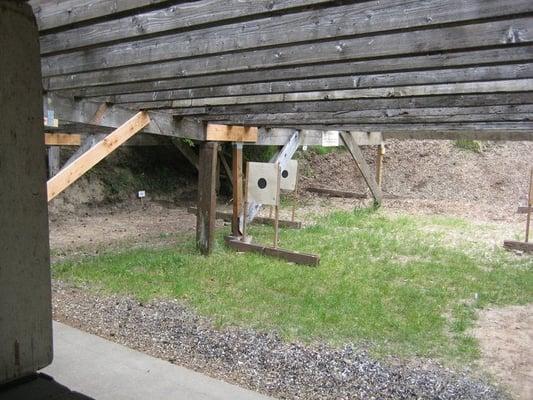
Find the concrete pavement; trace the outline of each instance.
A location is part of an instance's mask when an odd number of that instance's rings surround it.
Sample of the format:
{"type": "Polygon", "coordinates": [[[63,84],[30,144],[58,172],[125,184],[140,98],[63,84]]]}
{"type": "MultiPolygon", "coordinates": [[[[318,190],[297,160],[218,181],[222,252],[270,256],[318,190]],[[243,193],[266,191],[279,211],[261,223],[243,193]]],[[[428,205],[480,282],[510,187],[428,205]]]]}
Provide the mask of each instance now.
{"type": "Polygon", "coordinates": [[[74,391],[81,393],[96,400],[182,400],[273,400],[273,399],[233,385],[217,380],[187,369],[133,350],[117,344],[59,323],[54,323],[54,362],[48,367],[40,371],[53,377],[56,381],[74,391]]]}

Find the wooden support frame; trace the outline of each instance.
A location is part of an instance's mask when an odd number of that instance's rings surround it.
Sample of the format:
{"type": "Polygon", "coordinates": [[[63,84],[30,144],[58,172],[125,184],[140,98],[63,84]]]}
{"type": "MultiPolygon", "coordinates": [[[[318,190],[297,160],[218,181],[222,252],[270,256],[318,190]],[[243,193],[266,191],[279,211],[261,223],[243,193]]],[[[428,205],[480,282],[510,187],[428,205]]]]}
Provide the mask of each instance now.
{"type": "Polygon", "coordinates": [[[220,160],[220,164],[221,163],[227,178],[228,178],[230,184],[233,188],[233,175],[232,170],[228,163],[223,151],[222,146],[219,146],[218,151],[220,160]]]}
{"type": "Polygon", "coordinates": [[[150,123],[150,116],[145,112],[139,112],[126,122],[88,150],[69,165],[61,170],[60,172],[47,182],[48,200],[49,202],[78,179],[122,144],[150,123]]]}
{"type": "Polygon", "coordinates": [[[52,146],[47,149],[48,166],[48,174],[49,178],[51,178],[57,174],[60,170],[60,157],[61,151],[59,146],[52,146]]]}
{"type": "Polygon", "coordinates": [[[343,141],[345,145],[348,149],[352,156],[357,166],[363,177],[373,196],[376,204],[381,205],[383,196],[382,192],[375,179],[368,165],[365,160],[360,148],[356,141],[353,137],[350,132],[341,132],[340,134],[343,141]]]}
{"type": "Polygon", "coordinates": [[[79,146],[81,143],[81,134],[55,133],[45,133],[44,137],[45,141],[45,145],[50,146],[79,146]]]}
{"type": "Polygon", "coordinates": [[[217,152],[218,143],[214,142],[202,142],[200,145],[199,166],[198,195],[198,203],[196,233],[196,239],[197,247],[203,255],[207,255],[211,254],[214,248],[214,238],[216,214],[216,188],[217,152]]]}
{"type": "Polygon", "coordinates": [[[233,249],[240,252],[252,252],[285,260],[296,264],[312,266],[318,266],[320,261],[320,256],[292,251],[283,249],[244,242],[240,240],[236,240],[228,236],[226,240],[227,245],[233,249]]]}
{"type": "MultiPolygon", "coordinates": [[[[279,227],[289,229],[301,229],[303,224],[299,221],[296,221],[280,219],[279,222],[279,227]]],[[[226,222],[232,222],[233,213],[229,212],[220,211],[216,210],[216,219],[222,220],[226,222]]],[[[274,218],[260,217],[256,217],[253,222],[260,224],[273,226],[274,222],[274,218]]],[[[192,214],[197,214],[197,207],[189,207],[188,212],[192,214]]],[[[233,235],[231,237],[239,237],[233,235]]]]}
{"type": "Polygon", "coordinates": [[[242,236],[243,232],[243,212],[244,208],[243,199],[243,143],[233,143],[232,148],[232,175],[233,197],[232,229],[232,235],[236,237],[242,236]]]}
{"type": "Polygon", "coordinates": [[[313,193],[322,194],[334,197],[347,198],[365,199],[368,197],[366,194],[348,191],[345,191],[333,189],[318,187],[306,187],[306,191],[313,193]]]}
{"type": "Polygon", "coordinates": [[[382,142],[382,144],[378,145],[376,157],[376,178],[377,184],[380,189],[382,189],[383,183],[383,165],[385,153],[385,146],[382,142]]]}
{"type": "Polygon", "coordinates": [[[211,141],[249,142],[257,142],[258,138],[258,127],[252,127],[231,125],[211,124],[211,123],[207,125],[206,134],[206,140],[211,141]]]}

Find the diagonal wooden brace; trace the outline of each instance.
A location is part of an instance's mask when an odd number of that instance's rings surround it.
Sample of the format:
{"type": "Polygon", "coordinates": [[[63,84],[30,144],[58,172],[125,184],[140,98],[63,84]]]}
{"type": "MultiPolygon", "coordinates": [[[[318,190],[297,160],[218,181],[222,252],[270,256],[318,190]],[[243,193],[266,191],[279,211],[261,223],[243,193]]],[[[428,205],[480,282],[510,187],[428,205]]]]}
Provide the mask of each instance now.
{"type": "Polygon", "coordinates": [[[382,192],[376,180],[364,158],[364,157],[360,148],[356,141],[350,132],[341,132],[340,134],[343,141],[345,145],[348,149],[371,192],[374,198],[376,204],[380,205],[383,197],[382,192]]]}
{"type": "Polygon", "coordinates": [[[93,167],[116,149],[134,135],[140,131],[150,123],[150,116],[145,112],[140,112],[104,138],[89,149],[47,182],[48,200],[49,202],[93,167]]]}

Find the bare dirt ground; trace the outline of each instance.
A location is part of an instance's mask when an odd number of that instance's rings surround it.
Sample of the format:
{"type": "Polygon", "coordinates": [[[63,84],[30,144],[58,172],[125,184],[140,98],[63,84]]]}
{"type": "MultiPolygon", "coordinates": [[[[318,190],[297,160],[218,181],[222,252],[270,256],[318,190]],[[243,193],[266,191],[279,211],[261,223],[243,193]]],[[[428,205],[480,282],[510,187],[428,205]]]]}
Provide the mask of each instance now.
{"type": "Polygon", "coordinates": [[[474,333],[475,337],[479,340],[482,352],[482,364],[486,369],[499,378],[502,383],[508,387],[517,398],[525,400],[533,399],[533,304],[523,306],[513,306],[496,309],[486,309],[481,312],[474,333]]]}
{"type": "MultiPolygon", "coordinates": [[[[483,241],[489,245],[500,246],[504,239],[511,239],[523,234],[524,216],[516,214],[516,206],[524,204],[529,170],[533,163],[533,143],[509,143],[487,144],[480,154],[457,149],[451,142],[428,141],[390,142],[387,146],[384,176],[384,191],[387,196],[383,205],[385,212],[392,214],[444,215],[465,218],[474,223],[490,223],[494,230],[475,232],[476,240],[483,241]]],[[[187,212],[187,203],[177,203],[175,198],[147,200],[143,207],[138,201],[129,200],[119,205],[104,205],[99,201],[104,197],[101,182],[82,180],[52,203],[50,209],[50,238],[53,260],[87,254],[97,254],[104,250],[141,246],[157,247],[175,243],[177,232],[193,233],[195,228],[195,216],[187,212]]],[[[523,400],[533,398],[533,337],[533,305],[484,310],[481,314],[474,335],[479,339],[482,351],[482,365],[513,392],[516,397],[523,400]]],[[[297,218],[307,224],[313,215],[320,215],[335,209],[348,209],[372,203],[370,199],[360,200],[321,197],[304,191],[307,186],[320,186],[364,193],[366,188],[349,155],[345,151],[322,155],[304,153],[300,168],[300,207],[297,212],[297,218]]],[[[367,149],[364,154],[372,168],[374,162],[375,149],[367,149]]],[[[290,209],[286,206],[281,213],[281,218],[290,218],[290,209]]],[[[219,227],[225,223],[218,221],[219,227]]]]}

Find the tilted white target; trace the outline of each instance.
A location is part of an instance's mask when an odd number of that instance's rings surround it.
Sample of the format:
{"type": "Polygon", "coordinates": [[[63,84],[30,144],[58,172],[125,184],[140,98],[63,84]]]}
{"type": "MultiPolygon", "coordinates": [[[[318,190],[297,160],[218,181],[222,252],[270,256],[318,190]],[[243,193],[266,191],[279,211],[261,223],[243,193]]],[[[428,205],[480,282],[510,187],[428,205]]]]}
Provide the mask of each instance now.
{"type": "Polygon", "coordinates": [[[270,205],[274,206],[279,204],[278,182],[279,172],[279,167],[277,163],[269,163],[247,162],[247,169],[246,196],[248,203],[255,202],[259,204],[270,205]]]}
{"type": "Polygon", "coordinates": [[[289,160],[286,164],[284,168],[281,169],[281,173],[280,188],[287,191],[294,191],[296,188],[298,169],[298,160],[289,160]]]}

